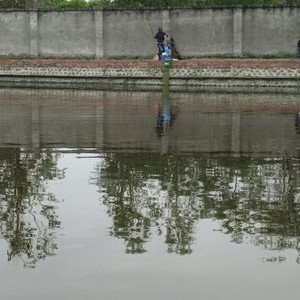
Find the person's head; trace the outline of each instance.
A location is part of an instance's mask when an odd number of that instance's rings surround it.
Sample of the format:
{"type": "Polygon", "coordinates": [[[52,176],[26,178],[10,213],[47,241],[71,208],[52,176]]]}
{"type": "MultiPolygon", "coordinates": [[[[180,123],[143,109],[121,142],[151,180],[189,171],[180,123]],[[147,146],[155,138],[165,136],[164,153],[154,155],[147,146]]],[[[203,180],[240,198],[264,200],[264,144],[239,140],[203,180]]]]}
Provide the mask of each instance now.
{"type": "Polygon", "coordinates": [[[158,29],[159,32],[162,32],[162,28],[160,26],[158,29]]]}

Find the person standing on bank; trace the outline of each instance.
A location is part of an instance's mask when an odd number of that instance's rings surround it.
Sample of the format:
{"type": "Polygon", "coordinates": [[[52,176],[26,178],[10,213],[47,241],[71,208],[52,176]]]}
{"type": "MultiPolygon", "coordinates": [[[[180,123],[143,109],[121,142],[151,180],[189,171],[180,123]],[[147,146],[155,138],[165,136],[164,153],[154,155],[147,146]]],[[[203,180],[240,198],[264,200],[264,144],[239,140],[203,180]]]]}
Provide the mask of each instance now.
{"type": "Polygon", "coordinates": [[[158,57],[160,61],[162,58],[162,54],[164,51],[164,44],[165,36],[169,37],[168,36],[165,32],[163,32],[162,28],[158,28],[158,31],[154,37],[157,41],[158,51],[158,57]]]}

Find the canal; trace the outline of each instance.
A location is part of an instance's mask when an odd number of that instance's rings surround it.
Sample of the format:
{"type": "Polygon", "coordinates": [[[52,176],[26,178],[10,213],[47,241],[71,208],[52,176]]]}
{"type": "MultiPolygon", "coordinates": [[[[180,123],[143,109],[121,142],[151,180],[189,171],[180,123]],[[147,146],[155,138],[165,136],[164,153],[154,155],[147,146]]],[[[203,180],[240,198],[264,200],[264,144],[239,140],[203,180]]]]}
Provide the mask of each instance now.
{"type": "Polygon", "coordinates": [[[243,91],[160,92],[0,89],[0,294],[2,299],[44,300],[57,299],[71,300],[118,299],[213,299],[284,299],[295,300],[299,298],[300,254],[300,100],[298,92],[243,91]]]}

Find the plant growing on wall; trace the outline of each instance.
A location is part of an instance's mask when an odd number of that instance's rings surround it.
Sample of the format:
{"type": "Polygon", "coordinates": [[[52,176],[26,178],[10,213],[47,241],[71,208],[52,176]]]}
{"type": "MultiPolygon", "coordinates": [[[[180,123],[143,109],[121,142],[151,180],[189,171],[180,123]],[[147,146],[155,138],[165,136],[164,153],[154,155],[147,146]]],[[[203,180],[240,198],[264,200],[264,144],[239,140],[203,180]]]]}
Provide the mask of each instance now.
{"type": "Polygon", "coordinates": [[[19,8],[24,9],[25,7],[25,1],[23,0],[0,0],[0,7],[3,8],[19,8]]]}
{"type": "Polygon", "coordinates": [[[176,7],[190,7],[213,6],[221,6],[244,5],[300,5],[300,0],[92,0],[88,1],[84,0],[0,0],[0,8],[16,8],[20,9],[41,8],[83,8],[81,9],[90,8],[105,8],[109,9],[140,8],[147,8],[151,7],[155,8],[176,7]]]}

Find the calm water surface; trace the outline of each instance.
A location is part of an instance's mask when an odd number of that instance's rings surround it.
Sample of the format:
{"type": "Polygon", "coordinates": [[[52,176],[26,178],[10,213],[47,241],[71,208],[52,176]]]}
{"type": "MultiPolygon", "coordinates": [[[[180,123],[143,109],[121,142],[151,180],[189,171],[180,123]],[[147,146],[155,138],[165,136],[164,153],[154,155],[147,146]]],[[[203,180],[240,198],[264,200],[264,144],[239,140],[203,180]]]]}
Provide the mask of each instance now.
{"type": "Polygon", "coordinates": [[[173,299],[300,299],[300,138],[297,115],[300,110],[299,94],[269,93],[186,93],[9,90],[1,89],[0,94],[0,291],[1,299],[67,299],[173,299]]]}

